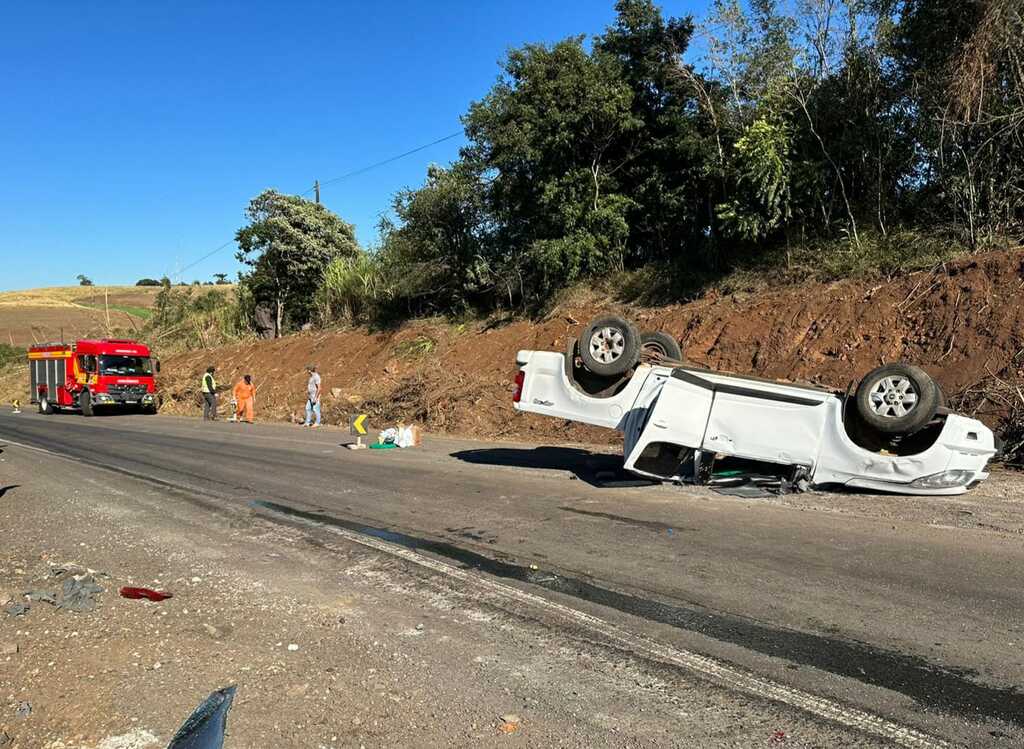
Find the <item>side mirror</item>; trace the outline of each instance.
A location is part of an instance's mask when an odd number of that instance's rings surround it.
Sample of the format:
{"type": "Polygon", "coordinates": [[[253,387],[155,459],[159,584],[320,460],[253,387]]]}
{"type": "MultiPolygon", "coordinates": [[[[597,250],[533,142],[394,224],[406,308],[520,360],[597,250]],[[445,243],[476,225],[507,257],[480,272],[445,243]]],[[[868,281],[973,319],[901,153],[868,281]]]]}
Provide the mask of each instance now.
{"type": "Polygon", "coordinates": [[[159,373],[161,369],[161,364],[159,360],[156,360],[155,365],[155,370],[158,374],[159,373]]]}

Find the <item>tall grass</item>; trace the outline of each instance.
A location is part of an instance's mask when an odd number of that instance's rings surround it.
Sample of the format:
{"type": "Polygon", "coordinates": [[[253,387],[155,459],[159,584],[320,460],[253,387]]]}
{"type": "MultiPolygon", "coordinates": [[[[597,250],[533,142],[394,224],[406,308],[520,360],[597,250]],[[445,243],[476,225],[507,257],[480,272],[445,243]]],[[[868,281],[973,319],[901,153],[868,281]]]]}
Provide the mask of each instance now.
{"type": "Polygon", "coordinates": [[[360,252],[353,257],[336,258],[326,266],[315,300],[318,315],[322,325],[329,325],[335,322],[357,323],[368,320],[390,296],[390,289],[376,257],[366,252],[360,252]]]}

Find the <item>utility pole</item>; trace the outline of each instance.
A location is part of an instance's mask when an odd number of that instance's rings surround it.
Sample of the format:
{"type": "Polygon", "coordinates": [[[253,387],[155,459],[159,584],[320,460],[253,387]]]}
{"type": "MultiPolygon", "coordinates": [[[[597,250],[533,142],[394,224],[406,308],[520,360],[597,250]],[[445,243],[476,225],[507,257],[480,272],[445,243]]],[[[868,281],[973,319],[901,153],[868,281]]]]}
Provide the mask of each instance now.
{"type": "Polygon", "coordinates": [[[320,204],[320,184],[317,179],[314,184],[315,196],[315,200],[317,204],[320,204]]]}

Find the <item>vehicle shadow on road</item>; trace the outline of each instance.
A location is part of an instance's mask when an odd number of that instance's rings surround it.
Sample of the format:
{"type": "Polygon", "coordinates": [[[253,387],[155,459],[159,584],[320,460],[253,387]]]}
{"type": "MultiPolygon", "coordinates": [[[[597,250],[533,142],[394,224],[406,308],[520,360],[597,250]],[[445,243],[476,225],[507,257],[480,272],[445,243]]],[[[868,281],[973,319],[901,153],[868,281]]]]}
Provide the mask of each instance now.
{"type": "Polygon", "coordinates": [[[12,485],[0,486],[0,498],[2,498],[10,491],[19,487],[21,485],[12,485]]]}
{"type": "Polygon", "coordinates": [[[624,488],[646,486],[656,483],[631,475],[623,470],[621,455],[594,453],[581,448],[541,446],[535,448],[488,448],[457,451],[450,454],[454,458],[472,464],[547,470],[560,470],[570,472],[576,478],[598,488],[624,488]]]}

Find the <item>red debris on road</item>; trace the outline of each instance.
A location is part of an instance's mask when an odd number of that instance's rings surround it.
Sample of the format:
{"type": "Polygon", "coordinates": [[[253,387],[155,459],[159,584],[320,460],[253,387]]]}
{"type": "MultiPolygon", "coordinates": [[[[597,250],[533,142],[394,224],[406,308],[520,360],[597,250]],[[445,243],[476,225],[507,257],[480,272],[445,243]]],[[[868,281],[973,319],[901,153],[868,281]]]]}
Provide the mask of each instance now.
{"type": "Polygon", "coordinates": [[[159,602],[173,597],[173,594],[169,592],[158,591],[147,588],[131,587],[122,587],[119,592],[122,597],[130,599],[147,599],[155,602],[159,602]]]}

